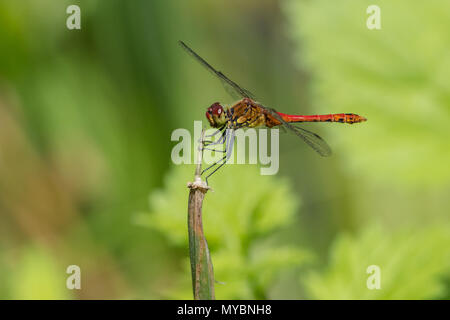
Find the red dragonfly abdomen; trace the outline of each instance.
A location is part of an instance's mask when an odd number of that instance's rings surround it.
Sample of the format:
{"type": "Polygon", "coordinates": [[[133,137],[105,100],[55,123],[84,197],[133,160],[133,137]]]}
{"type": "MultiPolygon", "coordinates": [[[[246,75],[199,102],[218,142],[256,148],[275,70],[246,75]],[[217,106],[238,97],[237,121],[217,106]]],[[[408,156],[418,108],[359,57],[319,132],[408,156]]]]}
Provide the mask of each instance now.
{"type": "Polygon", "coordinates": [[[363,117],[356,114],[350,113],[329,114],[323,115],[291,115],[285,114],[278,112],[279,115],[287,122],[332,122],[347,123],[351,124],[366,121],[367,119],[363,117]]]}

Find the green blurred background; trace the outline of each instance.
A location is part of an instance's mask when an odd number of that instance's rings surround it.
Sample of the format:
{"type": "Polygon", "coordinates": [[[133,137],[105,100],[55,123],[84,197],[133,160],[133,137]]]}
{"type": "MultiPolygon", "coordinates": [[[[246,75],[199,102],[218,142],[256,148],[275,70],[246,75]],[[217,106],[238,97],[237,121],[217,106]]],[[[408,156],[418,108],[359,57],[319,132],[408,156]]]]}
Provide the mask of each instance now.
{"type": "Polygon", "coordinates": [[[281,133],[280,170],[276,176],[260,176],[258,165],[227,166],[210,180],[215,192],[207,194],[204,207],[204,225],[218,282],[215,297],[222,299],[450,299],[450,49],[450,2],[444,0],[352,1],[315,0],[183,1],[109,1],[5,0],[0,2],[0,299],[192,299],[187,236],[187,181],[193,180],[193,166],[175,166],[171,161],[171,132],[177,128],[193,129],[193,120],[204,120],[205,109],[214,101],[233,103],[218,81],[186,55],[176,43],[181,39],[239,84],[254,92],[265,104],[287,113],[311,114],[351,111],[369,118],[361,125],[308,124],[304,127],[319,133],[331,145],[334,155],[323,159],[293,136],[281,133]],[[66,267],[73,264],[81,266],[82,290],[66,289],[66,267]],[[66,29],[66,7],[72,3],[81,6],[81,30],[66,29]],[[366,8],[372,4],[380,5],[382,30],[368,30],[366,8]],[[381,290],[369,290],[366,286],[368,265],[381,267],[381,290]]]}

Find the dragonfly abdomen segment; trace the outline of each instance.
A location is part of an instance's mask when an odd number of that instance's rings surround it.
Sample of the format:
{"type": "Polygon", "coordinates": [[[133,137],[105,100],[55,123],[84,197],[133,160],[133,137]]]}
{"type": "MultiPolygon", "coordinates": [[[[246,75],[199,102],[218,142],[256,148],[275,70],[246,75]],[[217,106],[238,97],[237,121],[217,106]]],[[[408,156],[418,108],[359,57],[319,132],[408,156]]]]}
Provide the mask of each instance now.
{"type": "Polygon", "coordinates": [[[363,117],[356,114],[350,113],[329,114],[323,115],[291,115],[280,113],[278,114],[287,122],[295,123],[302,122],[332,122],[347,123],[351,124],[366,121],[366,118],[363,117]]]}

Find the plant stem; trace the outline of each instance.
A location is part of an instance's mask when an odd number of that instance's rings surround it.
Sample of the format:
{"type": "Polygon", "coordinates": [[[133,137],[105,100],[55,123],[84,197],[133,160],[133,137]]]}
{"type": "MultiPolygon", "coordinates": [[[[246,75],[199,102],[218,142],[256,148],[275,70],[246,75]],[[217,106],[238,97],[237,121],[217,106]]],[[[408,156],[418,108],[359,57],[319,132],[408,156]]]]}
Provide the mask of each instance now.
{"type": "Polygon", "coordinates": [[[188,207],[188,221],[189,243],[191,271],[192,276],[193,294],[195,300],[211,300],[215,299],[214,286],[214,276],[212,263],[206,239],[203,232],[202,215],[202,205],[205,195],[209,188],[201,179],[201,170],[204,134],[204,129],[202,129],[200,144],[198,149],[197,164],[194,182],[188,183],[188,188],[190,189],[188,207]]]}

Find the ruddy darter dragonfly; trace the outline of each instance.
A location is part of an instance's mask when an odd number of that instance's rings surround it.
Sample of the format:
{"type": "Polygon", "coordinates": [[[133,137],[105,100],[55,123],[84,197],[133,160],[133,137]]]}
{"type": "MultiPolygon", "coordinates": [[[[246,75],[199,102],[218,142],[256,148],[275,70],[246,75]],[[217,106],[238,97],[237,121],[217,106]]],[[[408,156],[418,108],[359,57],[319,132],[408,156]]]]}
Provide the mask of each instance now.
{"type": "Polygon", "coordinates": [[[282,113],[262,105],[251,92],[243,88],[220,72],[215,69],[183,42],[179,41],[182,48],[217,77],[221,80],[230,95],[240,100],[230,107],[225,109],[219,102],[213,103],[207,110],[206,117],[211,127],[219,129],[209,137],[221,134],[215,141],[204,141],[204,149],[224,153],[224,157],[202,171],[202,174],[210,170],[212,170],[206,177],[206,183],[208,178],[223,166],[231,156],[234,139],[234,131],[241,128],[252,128],[265,126],[269,128],[276,127],[283,127],[300,138],[316,151],[320,155],[325,157],[331,155],[331,150],[327,143],[318,135],[303,128],[297,126],[294,124],[305,122],[329,122],[346,123],[351,124],[366,121],[367,119],[356,114],[350,113],[343,113],[319,115],[291,115],[282,113]],[[223,144],[225,149],[221,150],[209,149],[208,147],[213,145],[223,144]]]}

